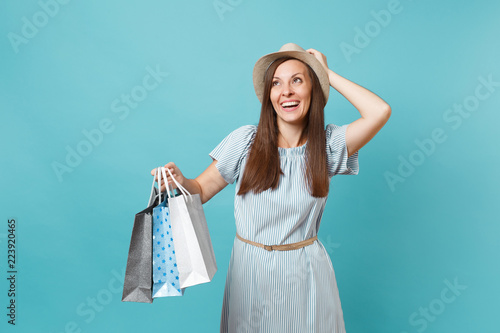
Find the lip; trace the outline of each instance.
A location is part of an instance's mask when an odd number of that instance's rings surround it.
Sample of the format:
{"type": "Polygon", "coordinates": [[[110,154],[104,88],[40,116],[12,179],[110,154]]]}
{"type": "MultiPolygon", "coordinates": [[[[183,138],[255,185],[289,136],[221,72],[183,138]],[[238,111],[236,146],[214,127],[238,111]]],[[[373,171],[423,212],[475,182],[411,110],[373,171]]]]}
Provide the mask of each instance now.
{"type": "Polygon", "coordinates": [[[280,105],[281,109],[286,112],[292,112],[298,109],[301,103],[299,100],[286,100],[280,103],[280,105]],[[285,108],[281,105],[284,103],[286,103],[288,102],[298,102],[297,106],[292,108],[285,108]]]}

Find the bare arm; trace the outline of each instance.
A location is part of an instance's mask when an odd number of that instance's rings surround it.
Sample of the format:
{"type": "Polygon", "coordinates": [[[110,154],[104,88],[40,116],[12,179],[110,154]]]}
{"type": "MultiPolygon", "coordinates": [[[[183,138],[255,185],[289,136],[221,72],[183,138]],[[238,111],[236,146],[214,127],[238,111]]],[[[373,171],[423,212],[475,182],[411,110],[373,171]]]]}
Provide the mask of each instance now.
{"type": "MultiPolygon", "coordinates": [[[[169,168],[176,180],[192,194],[199,194],[201,199],[202,203],[206,203],[208,201],[215,195],[228,185],[228,184],[220,174],[216,166],[217,161],[214,160],[199,176],[194,179],[187,179],[173,162],[166,163],[165,168],[169,168]]],[[[175,187],[175,185],[167,172],[168,183],[175,187]]],[[[166,188],[162,181],[161,192],[166,188]]],[[[152,169],[151,174],[154,175],[156,169],[152,169]]]]}
{"type": "Polygon", "coordinates": [[[391,114],[391,109],[389,105],[374,93],[363,87],[337,74],[331,70],[328,71],[331,86],[335,88],[340,93],[360,112],[361,117],[348,125],[346,133],[346,143],[349,157],[365,145],[375,136],[388,120],[391,114]]]}
{"type": "Polygon", "coordinates": [[[360,113],[361,117],[348,125],[346,133],[346,143],[349,157],[369,142],[387,122],[391,114],[391,108],[385,101],[375,94],[367,89],[339,75],[328,68],[326,58],[323,54],[318,51],[310,48],[308,52],[312,54],[322,63],[328,74],[330,85],[345,97],[360,113]]]}

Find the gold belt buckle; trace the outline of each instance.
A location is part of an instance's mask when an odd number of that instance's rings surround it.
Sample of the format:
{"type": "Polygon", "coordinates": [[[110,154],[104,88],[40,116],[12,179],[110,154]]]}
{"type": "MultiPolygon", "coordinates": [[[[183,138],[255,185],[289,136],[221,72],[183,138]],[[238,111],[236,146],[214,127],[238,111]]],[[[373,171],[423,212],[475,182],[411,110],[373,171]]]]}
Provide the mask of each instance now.
{"type": "Polygon", "coordinates": [[[272,251],[273,250],[272,245],[264,245],[264,249],[268,251],[272,251]]]}

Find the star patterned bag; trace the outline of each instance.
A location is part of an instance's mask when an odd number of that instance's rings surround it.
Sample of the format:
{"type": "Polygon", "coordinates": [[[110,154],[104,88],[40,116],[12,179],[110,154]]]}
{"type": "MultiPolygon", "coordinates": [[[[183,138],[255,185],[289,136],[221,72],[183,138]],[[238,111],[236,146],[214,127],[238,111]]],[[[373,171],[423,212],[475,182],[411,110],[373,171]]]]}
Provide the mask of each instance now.
{"type": "MultiPolygon", "coordinates": [[[[152,267],[153,283],[152,294],[153,298],[172,296],[182,296],[185,289],[180,287],[179,276],[176,257],[169,208],[167,204],[167,195],[162,202],[160,192],[160,204],[153,209],[153,247],[152,267]]],[[[161,175],[158,168],[158,187],[161,188],[161,175]]],[[[164,177],[165,183],[167,185],[166,177],[164,177]]],[[[170,196],[169,190],[167,190],[168,196],[170,196]]]]}

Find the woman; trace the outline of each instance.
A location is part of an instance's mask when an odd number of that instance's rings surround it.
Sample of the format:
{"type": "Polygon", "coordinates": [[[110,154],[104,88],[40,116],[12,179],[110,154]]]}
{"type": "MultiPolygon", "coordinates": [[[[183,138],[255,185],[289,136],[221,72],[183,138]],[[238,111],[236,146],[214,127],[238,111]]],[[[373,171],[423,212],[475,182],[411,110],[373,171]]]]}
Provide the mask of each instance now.
{"type": "Polygon", "coordinates": [[[199,193],[202,201],[206,202],[230,183],[236,182],[235,210],[236,234],[226,280],[221,319],[221,332],[345,332],[343,316],[334,272],[328,253],[316,237],[328,193],[330,179],[337,174],[358,174],[358,150],[371,140],[389,119],[391,112],[389,105],[372,92],[340,76],[328,68],[326,57],[314,49],[304,50],[296,44],[288,43],[277,52],[266,55],[257,61],[253,71],[254,87],[262,106],[259,126],[243,126],[230,133],[210,154],[213,161],[204,172],[195,179],[186,179],[173,162],[164,165],[172,171],[174,177],[191,193],[199,193]],[[323,109],[328,99],[330,85],[336,89],[354,105],[362,116],[348,125],[338,126],[330,123],[325,130],[323,109]]]}

